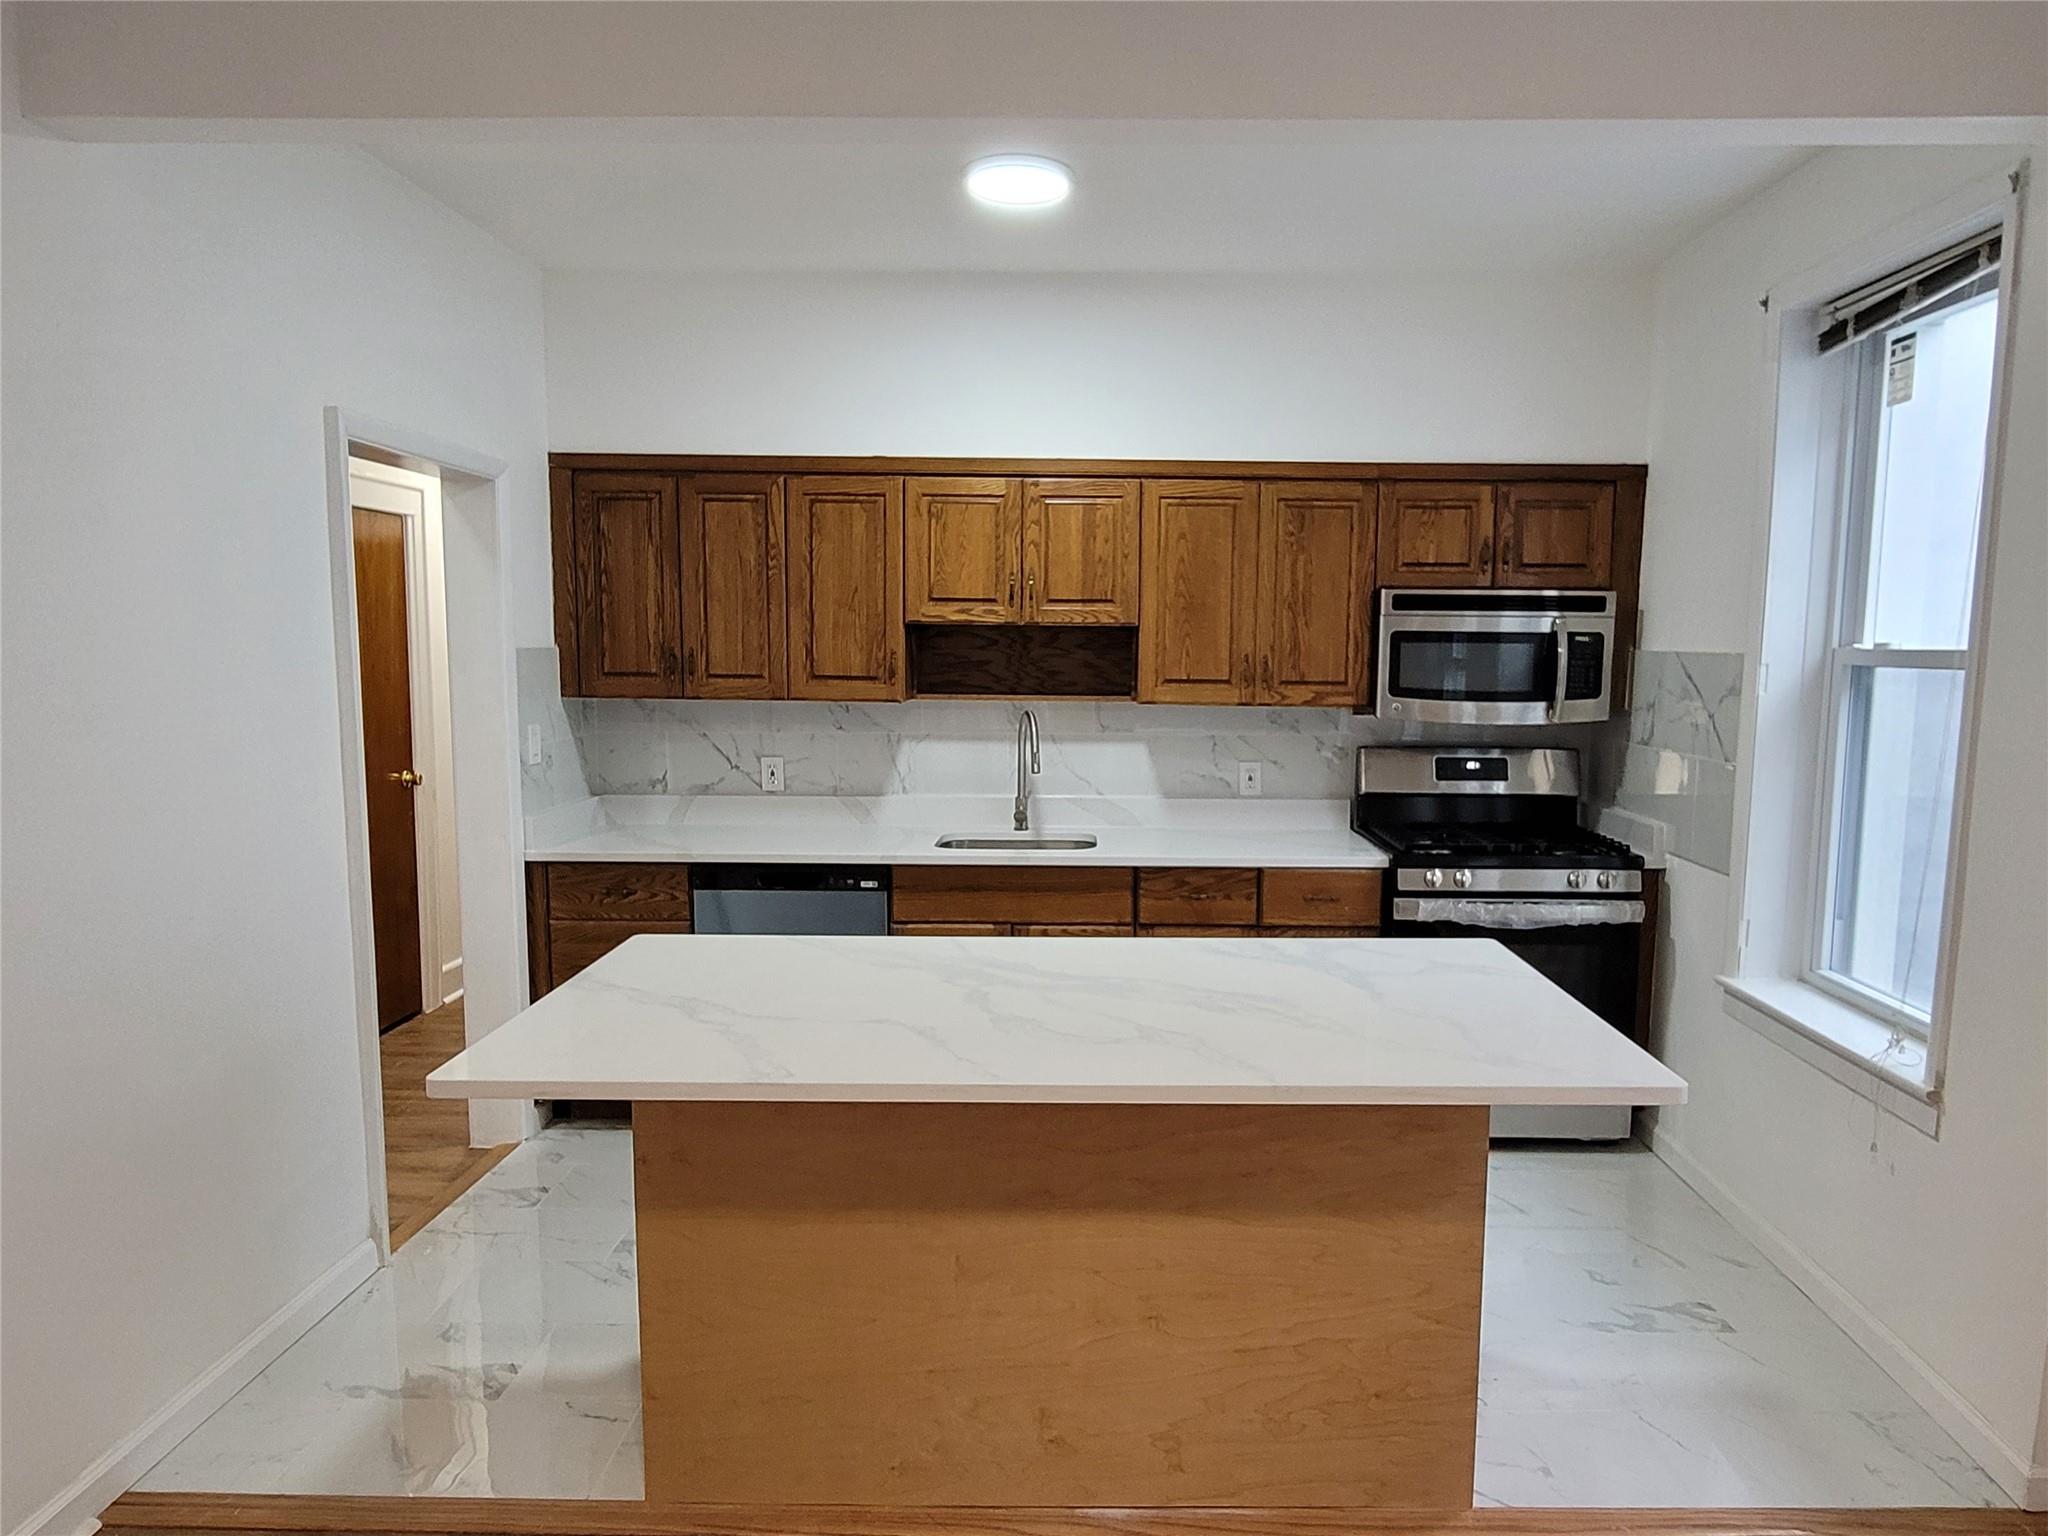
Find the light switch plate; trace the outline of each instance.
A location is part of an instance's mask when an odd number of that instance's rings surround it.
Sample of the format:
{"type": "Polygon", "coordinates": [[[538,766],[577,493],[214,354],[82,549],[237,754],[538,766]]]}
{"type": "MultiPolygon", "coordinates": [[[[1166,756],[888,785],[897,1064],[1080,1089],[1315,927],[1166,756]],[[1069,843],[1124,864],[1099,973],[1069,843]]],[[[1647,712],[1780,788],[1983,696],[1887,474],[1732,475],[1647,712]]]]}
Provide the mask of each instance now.
{"type": "Polygon", "coordinates": [[[1259,797],[1262,793],[1262,764],[1255,762],[1241,762],[1237,762],[1237,792],[1240,797],[1259,797]]]}
{"type": "Polygon", "coordinates": [[[784,789],[784,759],[779,756],[763,756],[760,760],[760,786],[763,792],[772,793],[781,793],[784,789]]]}
{"type": "Polygon", "coordinates": [[[528,766],[539,766],[543,763],[545,740],[542,727],[536,723],[527,726],[525,760],[528,766]]]}

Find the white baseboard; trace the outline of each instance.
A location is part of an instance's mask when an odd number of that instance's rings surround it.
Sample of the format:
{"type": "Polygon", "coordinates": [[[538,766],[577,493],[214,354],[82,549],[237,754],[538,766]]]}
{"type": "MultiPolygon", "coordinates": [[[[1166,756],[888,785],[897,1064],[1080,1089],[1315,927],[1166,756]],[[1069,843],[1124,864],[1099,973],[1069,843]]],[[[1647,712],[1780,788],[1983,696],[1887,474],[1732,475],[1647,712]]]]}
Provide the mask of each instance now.
{"type": "Polygon", "coordinates": [[[1653,1126],[1644,1131],[1650,1148],[1783,1272],[1896,1381],[1905,1392],[1981,1466],[2009,1497],[2025,1509],[2048,1509],[2048,1466],[2031,1466],[2031,1455],[2010,1447],[1946,1379],[1779,1230],[1755,1213],[1670,1135],[1653,1126]]]}
{"type": "Polygon", "coordinates": [[[136,1429],[92,1461],[83,1472],[13,1532],[10,1536],[88,1536],[99,1529],[98,1514],[374,1272],[378,1266],[375,1246],[366,1238],[250,1333],[136,1429]]]}

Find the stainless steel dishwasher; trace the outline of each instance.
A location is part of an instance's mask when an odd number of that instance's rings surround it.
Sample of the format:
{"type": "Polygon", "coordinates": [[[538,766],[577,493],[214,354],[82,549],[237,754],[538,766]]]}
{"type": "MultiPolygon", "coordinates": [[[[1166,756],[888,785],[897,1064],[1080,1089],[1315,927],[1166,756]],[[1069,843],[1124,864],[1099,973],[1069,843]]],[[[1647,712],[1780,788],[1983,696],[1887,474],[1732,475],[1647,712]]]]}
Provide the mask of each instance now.
{"type": "Polygon", "coordinates": [[[889,922],[889,873],[887,867],[733,864],[693,866],[691,878],[693,928],[697,934],[806,934],[887,935],[889,922]]]}

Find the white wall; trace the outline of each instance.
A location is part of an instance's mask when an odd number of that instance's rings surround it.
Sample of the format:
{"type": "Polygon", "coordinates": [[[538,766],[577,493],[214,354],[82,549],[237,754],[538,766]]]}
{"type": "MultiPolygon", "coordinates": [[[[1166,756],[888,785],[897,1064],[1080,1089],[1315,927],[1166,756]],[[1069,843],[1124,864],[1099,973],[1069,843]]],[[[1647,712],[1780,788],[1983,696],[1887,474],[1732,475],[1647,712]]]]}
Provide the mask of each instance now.
{"type": "Polygon", "coordinates": [[[578,273],[547,276],[549,446],[556,450],[764,453],[1323,459],[1642,461],[1646,438],[1649,296],[1645,278],[1430,280],[1155,277],[735,276],[647,277],[578,273]]]}
{"type": "MultiPolygon", "coordinates": [[[[2043,762],[2048,760],[2048,547],[2042,511],[2048,492],[2042,425],[2048,418],[2048,223],[2038,187],[2021,237],[2015,350],[1976,763],[1943,1128],[1933,1141],[1723,1013],[1715,974],[1724,966],[1728,879],[1682,861],[1672,868],[1660,967],[1665,1058],[1692,1083],[1690,1104],[1660,1113],[1657,1145],[1722,1203],[1782,1238],[1781,1252],[1945,1423],[2015,1493],[2035,1457],[2048,1323],[2048,968],[2043,949],[2043,762]]],[[[1759,296],[1780,280],[1856,250],[1894,224],[2021,158],[2017,151],[1831,150],[1709,229],[1659,273],[1643,602],[1649,648],[1749,652],[1758,600],[1753,578],[1767,514],[1764,498],[1771,388],[1759,296]]]]}
{"type": "Polygon", "coordinates": [[[4,841],[4,1458],[0,1528],[21,1530],[75,1492],[90,1513],[95,1463],[120,1485],[122,1447],[270,1320],[366,1248],[369,1207],[346,889],[322,410],[335,404],[509,461],[513,578],[547,639],[540,286],[535,271],[389,173],[353,153],[317,148],[80,146],[7,134],[4,151],[4,841]]]}

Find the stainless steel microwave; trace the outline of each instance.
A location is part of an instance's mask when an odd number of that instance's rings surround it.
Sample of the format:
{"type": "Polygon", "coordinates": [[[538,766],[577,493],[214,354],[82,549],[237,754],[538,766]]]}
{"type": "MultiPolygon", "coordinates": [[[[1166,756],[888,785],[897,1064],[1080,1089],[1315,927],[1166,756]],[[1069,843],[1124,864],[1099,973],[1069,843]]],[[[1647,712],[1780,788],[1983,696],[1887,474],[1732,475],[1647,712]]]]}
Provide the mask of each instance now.
{"type": "Polygon", "coordinates": [[[1378,602],[1377,713],[1393,720],[1474,725],[1534,725],[1601,721],[1609,716],[1616,606],[1613,592],[1438,588],[1382,590],[1378,602]]]}

